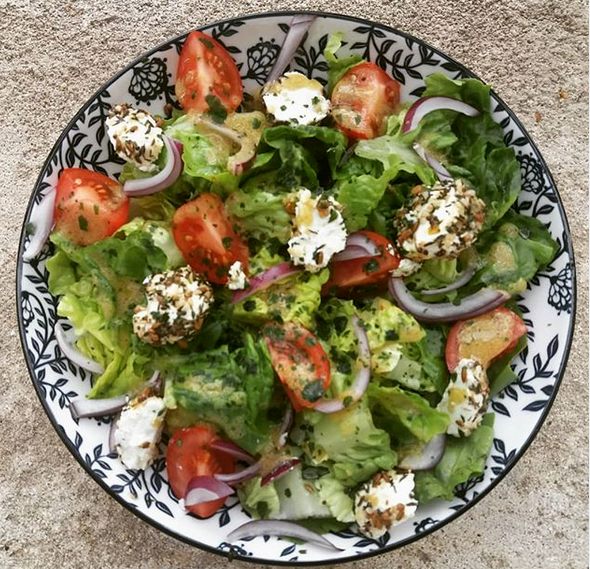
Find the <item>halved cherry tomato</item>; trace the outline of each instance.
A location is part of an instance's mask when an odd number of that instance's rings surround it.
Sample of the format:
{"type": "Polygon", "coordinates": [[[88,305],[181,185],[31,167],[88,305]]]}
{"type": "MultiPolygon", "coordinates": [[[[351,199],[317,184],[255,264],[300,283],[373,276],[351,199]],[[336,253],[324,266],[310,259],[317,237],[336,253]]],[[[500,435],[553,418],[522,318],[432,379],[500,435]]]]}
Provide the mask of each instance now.
{"type": "Polygon", "coordinates": [[[351,139],[369,139],[383,134],[385,118],[394,112],[399,103],[400,97],[400,84],[392,78],[379,66],[370,62],[365,62],[354,66],[340,79],[333,89],[331,97],[332,109],[332,114],[338,128],[351,139]]]}
{"type": "Polygon", "coordinates": [[[322,397],[330,385],[331,377],[330,363],[327,355],[317,338],[302,325],[292,322],[286,322],[282,324],[270,323],[263,328],[263,335],[269,350],[273,367],[280,379],[295,410],[299,411],[305,408],[313,408],[316,401],[322,397]]]}
{"type": "Polygon", "coordinates": [[[175,241],[187,263],[197,272],[205,274],[210,281],[219,284],[226,284],[229,267],[236,261],[240,261],[244,272],[248,271],[248,259],[249,255],[247,246],[233,228],[222,201],[216,194],[204,193],[177,209],[172,219],[172,228],[175,241]]]}
{"type": "MultiPolygon", "coordinates": [[[[179,499],[184,498],[190,480],[196,476],[212,476],[219,473],[230,473],[235,471],[235,459],[227,454],[212,450],[208,447],[212,442],[219,438],[216,432],[211,426],[204,424],[194,426],[175,431],[168,444],[166,456],[166,465],[169,481],[174,495],[179,499]]],[[[186,509],[202,518],[210,517],[225,503],[225,497],[191,506],[186,509]]]]}
{"type": "Polygon", "coordinates": [[[381,254],[375,257],[365,257],[349,260],[332,262],[330,266],[330,277],[321,291],[326,293],[336,289],[346,289],[378,283],[385,280],[391,271],[399,266],[400,258],[390,240],[380,234],[370,231],[357,232],[364,235],[376,244],[381,254]]]}
{"type": "Polygon", "coordinates": [[[89,170],[78,168],[66,168],[60,174],[57,185],[54,214],[56,229],[78,245],[88,245],[103,239],[111,235],[127,222],[129,217],[129,199],[124,193],[120,184],[116,181],[103,174],[89,170]]]}
{"type": "Polygon", "coordinates": [[[449,371],[455,370],[461,358],[470,358],[477,359],[486,369],[492,361],[504,355],[514,348],[519,340],[527,331],[526,326],[521,318],[515,313],[504,307],[499,307],[489,312],[467,320],[456,322],[449,331],[445,352],[446,363],[449,371]]]}
{"type": "Polygon", "coordinates": [[[210,108],[208,97],[216,97],[228,112],[232,112],[241,104],[243,93],[242,83],[239,71],[233,59],[226,49],[214,38],[200,31],[193,31],[188,36],[180,52],[175,89],[176,95],[183,109],[204,112],[210,108]]]}

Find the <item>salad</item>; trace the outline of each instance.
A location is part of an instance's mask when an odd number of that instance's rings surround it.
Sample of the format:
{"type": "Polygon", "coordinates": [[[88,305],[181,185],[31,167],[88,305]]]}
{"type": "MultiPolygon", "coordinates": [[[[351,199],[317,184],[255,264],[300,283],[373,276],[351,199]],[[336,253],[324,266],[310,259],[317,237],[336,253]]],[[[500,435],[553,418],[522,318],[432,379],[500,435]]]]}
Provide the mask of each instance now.
{"type": "Polygon", "coordinates": [[[514,301],[537,271],[552,260],[558,247],[542,223],[510,209],[521,189],[519,164],[490,113],[490,87],[475,79],[453,80],[439,73],[426,77],[424,95],[412,104],[400,101],[400,85],[381,68],[354,55],[338,57],[342,35],[330,36],[324,54],[328,67],[327,85],[292,71],[265,85],[259,94],[245,94],[236,64],[220,42],[198,30],[189,34],[180,53],[176,86],[177,105],[158,117],[124,103],[113,106],[104,126],[113,148],[125,164],[118,178],[80,168],[66,168],[38,211],[45,211],[24,253],[28,259],[38,254],[49,235],[54,251],[47,263],[50,291],[59,298],[56,338],[65,355],[94,376],[89,396],[70,403],[74,418],[114,415],[109,443],[127,469],[145,469],[163,453],[171,490],[189,514],[209,518],[235,493],[253,520],[230,534],[229,541],[255,535],[284,535],[332,546],[321,534],[351,525],[374,540],[412,517],[419,505],[435,499],[452,500],[455,487],[482,472],[492,444],[494,415],[487,410],[489,399],[516,378],[509,363],[526,345],[526,327],[514,301]]]}

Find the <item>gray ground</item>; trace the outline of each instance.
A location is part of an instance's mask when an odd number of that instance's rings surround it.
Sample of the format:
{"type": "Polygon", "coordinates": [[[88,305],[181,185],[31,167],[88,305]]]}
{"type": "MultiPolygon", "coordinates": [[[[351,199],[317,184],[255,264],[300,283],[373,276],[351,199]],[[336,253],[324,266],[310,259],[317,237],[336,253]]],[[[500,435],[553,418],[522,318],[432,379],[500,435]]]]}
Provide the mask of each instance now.
{"type": "Polygon", "coordinates": [[[0,385],[0,567],[25,568],[172,568],[223,567],[227,561],[184,545],[146,525],[107,496],[79,467],[57,436],[43,412],[27,376],[16,331],[14,281],[17,241],[27,200],[46,155],[71,116],[104,81],[142,51],[188,29],[218,19],[277,8],[308,8],[350,13],[394,25],[437,46],[491,82],[533,136],[556,178],[571,223],[579,273],[579,304],[574,345],[564,382],[549,418],[530,450],[501,485],[483,502],[446,528],[397,552],[351,565],[359,568],[399,566],[405,567],[581,569],[588,566],[587,525],[587,332],[587,204],[588,104],[587,3],[577,0],[448,1],[407,0],[355,3],[336,0],[321,2],[268,2],[251,0],[216,2],[78,1],[45,2],[0,0],[0,133],[3,150],[0,154],[0,265],[6,268],[0,275],[0,352],[3,357],[0,385]]]}

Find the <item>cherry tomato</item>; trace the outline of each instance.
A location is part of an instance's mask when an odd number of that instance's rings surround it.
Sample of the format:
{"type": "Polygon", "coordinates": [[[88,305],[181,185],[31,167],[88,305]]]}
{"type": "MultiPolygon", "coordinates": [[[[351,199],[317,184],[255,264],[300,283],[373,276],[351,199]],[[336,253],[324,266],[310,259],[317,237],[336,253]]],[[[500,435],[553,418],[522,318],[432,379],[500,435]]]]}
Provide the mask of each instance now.
{"type": "Polygon", "coordinates": [[[180,52],[175,90],[178,101],[184,109],[199,112],[204,112],[210,109],[210,97],[216,97],[228,112],[232,112],[242,103],[243,89],[239,71],[233,59],[226,49],[214,38],[200,31],[193,31],[188,36],[180,52]]]}
{"type": "Polygon", "coordinates": [[[357,232],[364,235],[376,244],[381,254],[375,257],[368,257],[332,262],[330,266],[330,277],[322,289],[324,293],[337,289],[350,289],[354,287],[369,285],[379,283],[385,280],[391,271],[399,266],[400,258],[390,240],[380,234],[370,231],[361,231],[357,232]]]}
{"type": "Polygon", "coordinates": [[[127,222],[129,217],[129,199],[124,193],[120,184],[107,176],[94,171],[78,168],[66,168],[60,174],[57,186],[54,215],[56,228],[73,242],[79,245],[88,245],[103,239],[111,235],[127,222]]]}
{"type": "Polygon", "coordinates": [[[263,328],[263,335],[269,350],[273,367],[280,379],[295,410],[299,411],[305,408],[313,408],[316,401],[321,398],[330,385],[331,378],[330,363],[327,355],[316,337],[304,327],[294,322],[286,322],[282,324],[270,323],[263,328]]]}
{"type": "Polygon", "coordinates": [[[242,271],[247,272],[249,255],[247,246],[233,228],[222,201],[216,194],[206,193],[180,207],[173,216],[172,229],[175,241],[187,263],[197,272],[205,274],[210,281],[219,284],[226,284],[229,267],[236,261],[242,262],[242,271]]]}
{"type": "Polygon", "coordinates": [[[351,139],[369,139],[383,134],[385,118],[394,112],[399,103],[400,97],[400,84],[392,78],[382,69],[374,63],[366,62],[354,66],[340,79],[333,89],[331,97],[332,109],[332,114],[338,128],[351,139]]]}
{"type": "Polygon", "coordinates": [[[492,361],[504,355],[514,348],[519,340],[526,332],[526,327],[522,319],[512,311],[504,307],[499,307],[489,312],[467,320],[456,322],[449,331],[445,352],[446,363],[450,372],[454,371],[462,358],[472,358],[478,360],[484,368],[488,367],[492,361]]]}
{"type": "MultiPolygon", "coordinates": [[[[174,495],[179,499],[184,498],[190,480],[196,476],[212,476],[219,473],[230,473],[235,471],[235,459],[228,454],[214,451],[209,449],[209,445],[218,438],[216,431],[211,426],[204,424],[194,426],[175,431],[168,444],[166,456],[166,465],[169,481],[174,495]]],[[[225,503],[225,497],[191,506],[186,509],[202,518],[210,517],[225,503]]]]}

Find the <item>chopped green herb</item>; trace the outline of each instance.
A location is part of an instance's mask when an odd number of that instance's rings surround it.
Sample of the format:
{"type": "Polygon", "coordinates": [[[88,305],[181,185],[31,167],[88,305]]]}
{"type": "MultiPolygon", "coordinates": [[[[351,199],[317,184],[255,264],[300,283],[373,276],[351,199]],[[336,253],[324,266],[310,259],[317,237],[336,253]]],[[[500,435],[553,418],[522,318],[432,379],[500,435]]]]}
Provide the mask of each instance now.
{"type": "Polygon", "coordinates": [[[78,218],[78,220],[79,228],[83,231],[88,231],[88,221],[84,216],[80,215],[78,218]]]}

